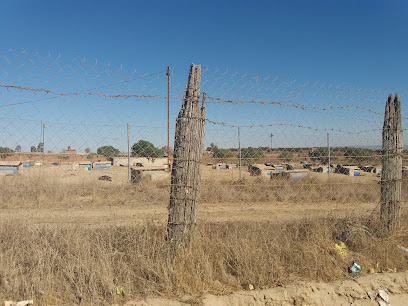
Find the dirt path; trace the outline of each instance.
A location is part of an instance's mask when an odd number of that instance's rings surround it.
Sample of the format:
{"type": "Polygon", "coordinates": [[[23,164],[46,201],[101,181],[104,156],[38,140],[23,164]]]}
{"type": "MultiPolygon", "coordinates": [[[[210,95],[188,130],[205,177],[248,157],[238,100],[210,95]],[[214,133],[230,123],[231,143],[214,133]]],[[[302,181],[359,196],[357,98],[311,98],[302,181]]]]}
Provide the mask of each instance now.
{"type": "Polygon", "coordinates": [[[186,297],[178,301],[174,300],[161,299],[150,299],[128,302],[123,305],[154,306],[184,306],[191,305],[214,306],[244,305],[248,306],[257,305],[314,305],[318,306],[337,305],[356,305],[360,306],[379,305],[379,301],[385,302],[378,296],[371,300],[368,293],[377,294],[381,288],[389,295],[389,302],[383,305],[404,306],[408,305],[408,272],[384,274],[374,274],[349,280],[327,283],[298,282],[287,286],[274,288],[265,290],[243,291],[237,292],[224,296],[216,296],[207,294],[197,298],[186,297]]]}
{"type": "MultiPolygon", "coordinates": [[[[167,207],[164,205],[155,205],[115,206],[89,207],[81,208],[28,208],[0,209],[0,222],[15,220],[24,220],[36,224],[83,224],[88,225],[109,224],[123,225],[151,221],[165,224],[167,217],[167,207]]],[[[219,203],[215,204],[203,204],[199,206],[198,219],[204,221],[220,222],[231,221],[285,221],[294,220],[306,217],[312,218],[326,216],[330,213],[336,216],[340,216],[357,212],[362,215],[368,215],[376,208],[376,204],[366,203],[329,204],[319,203],[315,205],[310,204],[288,203],[281,204],[259,203],[244,204],[242,203],[219,203]]]]}

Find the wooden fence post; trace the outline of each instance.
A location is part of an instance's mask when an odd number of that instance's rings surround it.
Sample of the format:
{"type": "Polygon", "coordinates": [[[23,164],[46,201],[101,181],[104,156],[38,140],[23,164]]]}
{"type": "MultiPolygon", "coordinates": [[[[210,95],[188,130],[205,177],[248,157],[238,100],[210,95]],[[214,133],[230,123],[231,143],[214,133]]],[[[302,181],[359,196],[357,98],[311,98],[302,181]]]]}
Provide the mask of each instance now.
{"type": "Polygon", "coordinates": [[[401,117],[401,104],[400,97],[397,93],[394,100],[392,95],[389,96],[386,104],[383,131],[382,164],[381,187],[381,203],[380,220],[385,230],[394,230],[399,226],[399,222],[401,198],[402,172],[402,163],[403,143],[401,117]]]}
{"type": "Polygon", "coordinates": [[[184,96],[182,107],[177,118],[175,135],[174,152],[174,157],[172,166],[170,199],[167,232],[167,238],[172,248],[188,242],[196,222],[196,213],[199,194],[201,175],[201,170],[200,166],[202,158],[205,122],[205,96],[203,96],[203,102],[201,107],[200,102],[201,65],[197,65],[191,64],[187,85],[184,96]]]}

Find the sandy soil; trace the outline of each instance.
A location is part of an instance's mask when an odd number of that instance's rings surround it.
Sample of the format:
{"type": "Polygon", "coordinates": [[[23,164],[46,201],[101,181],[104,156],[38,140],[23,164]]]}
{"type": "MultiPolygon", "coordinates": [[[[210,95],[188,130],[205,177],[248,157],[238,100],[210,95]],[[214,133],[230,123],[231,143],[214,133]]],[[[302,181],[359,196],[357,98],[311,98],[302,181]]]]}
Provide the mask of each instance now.
{"type": "MultiPolygon", "coordinates": [[[[109,197],[98,205],[90,205],[93,199],[80,196],[76,198],[74,207],[59,205],[53,207],[49,204],[33,206],[25,206],[0,209],[0,221],[20,219],[39,224],[70,224],[74,223],[94,225],[101,224],[114,224],[121,225],[149,221],[165,223],[167,219],[167,202],[164,198],[158,201],[153,193],[151,201],[145,199],[149,204],[134,204],[109,205],[109,197]]],[[[333,202],[309,202],[305,203],[299,202],[251,202],[240,199],[236,202],[200,202],[198,216],[198,220],[215,222],[232,221],[269,221],[282,222],[306,217],[310,218],[326,216],[330,214],[340,216],[351,214],[369,215],[378,210],[378,203],[363,202],[359,203],[353,200],[341,203],[333,202]]],[[[65,165],[57,167],[53,166],[26,168],[19,177],[23,178],[28,177],[40,180],[44,177],[51,177],[54,182],[79,182],[85,186],[97,186],[101,188],[105,185],[110,187],[127,183],[127,169],[123,167],[113,167],[109,169],[86,171],[81,168],[77,171],[73,171],[72,166],[65,165]],[[100,175],[107,175],[112,176],[113,182],[102,182],[97,180],[100,175]]],[[[202,177],[207,180],[233,181],[239,179],[239,169],[215,170],[208,166],[203,166],[202,177]]],[[[340,183],[349,183],[362,184],[361,188],[364,188],[364,184],[376,184],[378,179],[375,175],[369,174],[359,177],[350,177],[338,174],[331,174],[331,180],[340,183]]],[[[329,178],[327,174],[319,173],[311,173],[312,178],[321,181],[327,181],[329,178]]],[[[257,178],[251,177],[245,167],[241,172],[245,178],[252,180],[257,178]]],[[[4,177],[2,183],[7,184],[11,177],[4,177]]],[[[268,182],[269,177],[265,175],[263,179],[268,182]]]]}
{"type": "Polygon", "coordinates": [[[407,272],[384,274],[374,274],[353,279],[329,283],[297,282],[290,285],[270,289],[260,290],[234,292],[229,295],[221,296],[216,296],[208,294],[198,297],[185,297],[179,300],[160,299],[162,298],[141,300],[128,302],[123,305],[154,306],[179,306],[194,305],[211,306],[244,305],[249,306],[254,305],[314,305],[318,306],[339,305],[354,305],[359,306],[380,305],[379,301],[385,302],[378,296],[371,300],[368,293],[374,294],[378,294],[379,290],[383,290],[389,295],[389,299],[388,303],[383,305],[402,306],[408,305],[408,270],[407,272]]]}
{"type": "MultiPolygon", "coordinates": [[[[153,205],[123,206],[112,206],[85,208],[26,208],[0,209],[0,221],[22,220],[36,224],[77,224],[90,225],[107,224],[124,225],[149,221],[164,224],[167,220],[168,209],[165,205],[153,205]]],[[[319,205],[307,205],[291,203],[276,204],[262,203],[219,203],[215,204],[203,204],[199,205],[198,220],[201,221],[222,222],[229,221],[267,221],[282,222],[304,218],[311,218],[328,216],[329,214],[337,216],[352,215],[355,210],[355,203],[338,205],[319,203],[319,205]]],[[[363,203],[359,203],[359,211],[363,214],[370,215],[378,204],[363,203]]]]}

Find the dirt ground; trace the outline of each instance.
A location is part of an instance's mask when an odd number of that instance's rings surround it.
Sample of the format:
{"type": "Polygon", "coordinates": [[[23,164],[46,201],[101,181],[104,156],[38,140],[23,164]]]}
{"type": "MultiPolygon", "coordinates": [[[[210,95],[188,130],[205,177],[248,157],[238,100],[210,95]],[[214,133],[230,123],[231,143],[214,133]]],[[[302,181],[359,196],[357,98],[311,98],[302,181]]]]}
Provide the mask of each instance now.
{"type": "MultiPolygon", "coordinates": [[[[15,177],[4,176],[0,177],[3,188],[15,186],[16,182],[27,181],[21,188],[16,188],[11,198],[19,193],[32,192],[33,195],[14,201],[22,204],[5,206],[0,209],[0,220],[23,219],[36,224],[78,224],[95,225],[108,223],[122,225],[150,221],[163,223],[167,220],[168,188],[170,174],[159,182],[152,181],[151,191],[127,197],[120,192],[128,192],[129,189],[112,194],[112,190],[120,189],[127,184],[127,167],[116,167],[86,171],[82,166],[74,170],[70,165],[56,166],[49,165],[23,169],[22,173],[15,177]],[[92,190],[89,195],[74,194],[64,190],[69,198],[70,205],[60,204],[59,199],[64,202],[67,197],[58,197],[61,188],[71,184],[92,190]],[[42,193],[33,205],[25,203],[39,193],[41,188],[42,193]],[[99,181],[98,177],[105,175],[112,177],[112,182],[99,181]],[[32,186],[44,180],[45,186],[32,186]],[[100,190],[106,190],[106,195],[100,197],[100,190]],[[158,188],[155,184],[162,184],[158,188]],[[53,194],[47,192],[52,189],[53,194]],[[115,204],[121,201],[121,205],[115,204]]],[[[257,192],[265,197],[270,180],[266,173],[260,177],[251,177],[245,166],[242,170],[242,177],[246,180],[242,187],[248,183],[253,185],[247,192],[248,200],[237,195],[235,200],[232,188],[242,188],[234,186],[228,191],[224,192],[224,185],[239,181],[239,169],[214,170],[211,166],[202,166],[202,180],[211,183],[215,186],[203,185],[204,192],[199,205],[198,220],[215,222],[232,221],[269,221],[282,222],[304,218],[320,217],[330,215],[340,216],[357,214],[367,216],[378,210],[378,202],[370,200],[359,201],[339,193],[342,201],[304,200],[296,195],[297,189],[292,190],[294,197],[289,196],[279,201],[273,201],[273,195],[268,195],[272,200],[257,201],[257,192]]],[[[310,178],[319,183],[328,184],[322,192],[329,194],[345,184],[352,186],[358,192],[366,186],[376,187],[379,180],[373,173],[357,177],[350,177],[340,174],[310,173],[310,178]]],[[[285,195],[286,190],[281,193],[285,195]]]]}
{"type": "MultiPolygon", "coordinates": [[[[152,204],[147,206],[119,206],[103,207],[81,208],[28,208],[0,209],[0,220],[23,220],[35,224],[55,224],[59,225],[68,224],[97,225],[108,224],[125,225],[150,221],[163,224],[167,221],[168,212],[166,205],[156,205],[152,204]]],[[[246,204],[240,203],[236,204],[232,203],[219,203],[215,204],[203,204],[199,206],[198,217],[198,221],[222,222],[225,221],[269,221],[282,222],[304,218],[324,217],[332,214],[339,216],[352,215],[355,208],[353,203],[335,206],[331,203],[316,206],[297,204],[283,204],[279,205],[260,203],[254,203],[246,204]]],[[[359,211],[365,211],[366,216],[372,214],[378,204],[365,203],[367,204],[360,204],[359,211]]]]}
{"type": "Polygon", "coordinates": [[[358,306],[381,305],[404,306],[408,304],[408,272],[400,272],[402,273],[379,274],[374,274],[362,277],[357,277],[353,280],[347,280],[330,283],[300,282],[296,282],[291,285],[262,290],[244,291],[236,292],[223,296],[205,295],[198,297],[186,297],[178,301],[158,298],[127,302],[125,305],[150,306],[184,306],[191,305],[214,306],[227,306],[244,305],[248,306],[265,305],[280,305],[284,306],[295,305],[314,305],[318,306],[337,305],[354,305],[358,306]],[[383,290],[389,299],[387,304],[379,295],[379,290],[383,290]],[[368,296],[370,292],[372,299],[368,296]]]}
{"type": "MultiPolygon", "coordinates": [[[[247,287],[243,283],[224,291],[212,291],[208,289],[220,279],[235,280],[231,273],[206,283],[200,280],[195,291],[184,291],[179,295],[165,295],[163,289],[148,289],[155,294],[140,294],[145,288],[153,285],[149,277],[143,284],[145,272],[134,271],[137,281],[134,285],[126,279],[125,285],[132,284],[128,292],[139,291],[138,295],[126,296],[126,301],[147,296],[164,297],[132,301],[122,305],[327,305],[378,305],[378,300],[370,300],[367,292],[377,292],[380,288],[389,292],[391,305],[408,305],[408,272],[388,274],[379,273],[331,283],[300,282],[300,273],[289,275],[295,271],[306,270],[304,280],[317,280],[315,271],[326,267],[316,267],[322,260],[322,249],[326,257],[326,265],[335,265],[324,271],[331,275],[341,267],[347,269],[349,263],[333,263],[333,254],[326,250],[327,246],[334,244],[331,232],[326,230],[329,226],[324,223],[322,231],[316,232],[325,216],[329,221],[346,216],[378,219],[379,209],[379,178],[372,174],[353,177],[338,174],[310,173],[310,177],[303,181],[280,181],[272,182],[268,176],[251,177],[245,168],[242,172],[243,180],[239,180],[239,169],[213,169],[209,166],[203,166],[201,196],[198,207],[198,220],[200,227],[210,221],[212,228],[240,226],[246,230],[240,234],[236,248],[228,247],[233,242],[234,232],[225,231],[231,237],[214,248],[216,255],[210,257],[217,259],[223,246],[227,248],[223,260],[240,271],[236,279],[245,279],[254,270],[257,277],[264,273],[264,278],[273,286],[281,283],[275,275],[271,276],[275,282],[269,282],[270,269],[265,269],[264,263],[281,262],[278,267],[286,267],[288,272],[281,272],[288,285],[270,289],[262,287],[267,281],[259,281],[260,289],[232,292],[247,287]],[[303,235],[308,227],[295,227],[293,241],[287,241],[288,233],[276,237],[276,241],[269,238],[256,240],[259,227],[255,227],[251,235],[244,240],[240,236],[259,222],[266,221],[275,226],[273,233],[289,224],[307,224],[309,218],[313,227],[309,235],[317,235],[314,243],[324,240],[321,247],[310,252],[309,247],[304,245],[303,235]],[[297,244],[297,261],[285,261],[285,256],[270,260],[269,254],[282,254],[286,249],[286,256],[293,260],[293,243],[297,244]],[[179,299],[164,299],[170,296],[181,296],[186,292],[199,292],[200,296],[189,296],[179,299]],[[234,250],[235,266],[226,261],[230,256],[230,249],[234,250]],[[220,296],[211,295],[205,292],[221,294],[232,293],[220,296]],[[248,267],[256,263],[258,271],[248,267]],[[247,248],[242,248],[242,241],[246,241],[247,248]],[[278,252],[269,252],[279,246],[278,252]]],[[[109,256],[114,256],[110,249],[97,248],[102,253],[95,257],[94,239],[87,239],[89,233],[106,233],[108,241],[116,242],[108,226],[152,223],[154,228],[167,224],[170,176],[137,184],[127,183],[127,168],[117,167],[89,171],[64,165],[60,166],[40,166],[25,170],[18,175],[0,176],[0,224],[16,224],[17,233],[14,237],[23,239],[30,230],[20,232],[21,221],[42,231],[48,237],[33,235],[26,243],[35,239],[48,245],[55,240],[55,247],[47,249],[39,245],[36,253],[49,252],[60,248],[60,234],[68,234],[61,238],[62,244],[69,242],[71,248],[78,246],[78,254],[75,254],[73,267],[77,267],[76,258],[81,258],[82,266],[90,267],[83,270],[84,282],[81,288],[87,284],[86,277],[91,270],[95,279],[93,284],[105,283],[106,276],[97,274],[99,267],[112,265],[112,271],[118,268],[109,256]],[[113,181],[102,181],[97,178],[104,175],[111,177],[113,181]],[[95,258],[99,258],[98,269],[94,268],[95,258]],[[87,253],[88,247],[92,246],[93,253],[87,253]],[[70,238],[77,229],[77,236],[70,238]]],[[[161,271],[162,263],[160,257],[155,268],[149,260],[154,252],[130,257],[136,262],[117,273],[121,277],[135,267],[150,268],[154,271],[161,271]]],[[[382,259],[369,248],[367,254],[373,254],[374,259],[359,256],[368,263],[382,261],[387,268],[390,255],[387,248],[382,243],[372,242],[385,254],[382,259]]],[[[34,253],[30,252],[38,245],[33,245],[24,260],[17,256],[20,252],[10,252],[10,259],[4,261],[4,267],[8,267],[11,262],[19,263],[30,260],[34,253]]],[[[144,226],[122,226],[117,237],[128,237],[122,235],[144,226]]],[[[202,253],[197,253],[194,258],[200,266],[207,267],[202,253]]],[[[404,264],[398,265],[398,261],[391,262],[391,267],[401,267],[398,271],[406,270],[406,260],[402,257],[404,264]]],[[[218,263],[207,270],[203,274],[210,275],[219,272],[218,263]]],[[[190,276],[196,272],[188,270],[183,276],[183,282],[189,284],[190,276]]],[[[45,277],[54,282],[55,272],[50,271],[45,277]]],[[[61,275],[70,274],[73,269],[61,269],[61,275]]],[[[203,246],[212,245],[214,240],[205,240],[203,246]]],[[[76,288],[77,281],[73,281],[67,288],[76,288]]],[[[40,267],[36,273],[42,273],[48,269],[40,267]]],[[[115,296],[111,303],[124,300],[115,296]]],[[[67,258],[63,257],[61,263],[53,268],[62,266],[67,258]]],[[[130,251],[120,249],[126,254],[134,251],[134,245],[130,251]]],[[[32,279],[28,275],[27,283],[28,289],[32,279]]],[[[208,235],[212,239],[215,232],[211,230],[208,235]]],[[[323,280],[342,279],[337,276],[323,280]]],[[[109,292],[115,292],[116,286],[112,287],[109,292]]],[[[121,258],[116,264],[124,264],[121,258]]],[[[13,270],[9,278],[13,279],[13,270]]],[[[123,247],[121,242],[117,247],[123,247]]]]}

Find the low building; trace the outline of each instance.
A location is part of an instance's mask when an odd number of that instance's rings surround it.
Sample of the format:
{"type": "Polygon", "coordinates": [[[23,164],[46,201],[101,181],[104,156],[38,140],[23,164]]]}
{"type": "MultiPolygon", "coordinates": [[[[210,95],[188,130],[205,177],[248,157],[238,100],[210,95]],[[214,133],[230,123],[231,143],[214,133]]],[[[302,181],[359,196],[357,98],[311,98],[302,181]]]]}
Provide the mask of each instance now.
{"type": "Polygon", "coordinates": [[[9,174],[13,173],[13,174],[17,173],[21,171],[23,167],[23,165],[21,162],[17,161],[16,162],[10,161],[2,161],[4,162],[0,162],[0,172],[3,173],[9,174]]]}
{"type": "Polygon", "coordinates": [[[65,150],[65,153],[68,154],[76,154],[76,150],[75,149],[71,149],[70,145],[69,147],[68,145],[67,150],[65,150]]]}
{"type": "Polygon", "coordinates": [[[153,180],[157,180],[170,179],[170,172],[165,169],[158,169],[160,168],[155,169],[151,168],[152,169],[135,168],[131,168],[131,182],[133,183],[137,183],[143,179],[153,180]]]}
{"type": "Polygon", "coordinates": [[[268,173],[266,174],[270,175],[270,179],[272,180],[279,179],[286,179],[299,180],[304,179],[309,177],[309,171],[304,169],[300,169],[298,170],[275,171],[271,171],[268,173]]]}
{"type": "Polygon", "coordinates": [[[217,168],[220,169],[229,169],[229,165],[227,164],[217,164],[217,168]]]}
{"type": "Polygon", "coordinates": [[[106,161],[102,162],[95,162],[92,164],[92,168],[95,169],[101,169],[110,168],[112,164],[111,163],[110,161],[106,161]]]}
{"type": "Polygon", "coordinates": [[[336,173],[338,173],[350,176],[360,176],[360,170],[358,167],[354,166],[345,166],[337,165],[337,167],[335,170],[336,173]]]}
{"type": "MultiPolygon", "coordinates": [[[[131,157],[130,160],[130,165],[131,167],[140,168],[155,168],[153,169],[160,168],[164,168],[168,170],[168,158],[158,158],[138,157],[131,157]]],[[[113,166],[128,166],[128,158],[126,157],[114,157],[113,160],[113,166]]]]}
{"type": "Polygon", "coordinates": [[[26,161],[22,162],[24,168],[32,167],[36,164],[32,161],[26,161]]]}
{"type": "Polygon", "coordinates": [[[87,170],[91,170],[92,166],[92,163],[90,162],[79,162],[79,166],[82,167],[86,168],[87,170]]]}

